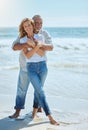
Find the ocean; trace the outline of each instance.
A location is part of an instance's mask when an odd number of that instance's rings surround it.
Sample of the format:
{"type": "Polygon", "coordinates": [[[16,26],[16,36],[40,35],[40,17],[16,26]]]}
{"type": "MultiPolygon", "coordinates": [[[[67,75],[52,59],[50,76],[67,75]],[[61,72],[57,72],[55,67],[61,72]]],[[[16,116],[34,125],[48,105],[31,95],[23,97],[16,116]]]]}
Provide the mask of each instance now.
{"type": "MultiPolygon", "coordinates": [[[[87,73],[88,62],[87,60],[88,56],[87,52],[88,48],[88,28],[74,28],[68,27],[70,28],[64,27],[49,27],[45,28],[50,34],[52,38],[54,47],[54,51],[51,53],[46,54],[49,56],[49,63],[50,61],[52,65],[61,68],[66,68],[74,70],[73,69],[73,68],[78,69],[76,70],[81,69],[78,71],[82,71],[84,73],[87,73]],[[83,71],[84,69],[84,72],[83,71]]],[[[0,70],[6,68],[14,67],[18,66],[18,56],[17,56],[19,52],[14,52],[11,47],[12,46],[12,42],[17,38],[18,34],[18,29],[15,27],[4,27],[0,28],[0,53],[1,51],[0,59],[0,70]]]]}
{"type": "MultiPolygon", "coordinates": [[[[50,103],[52,109],[55,108],[55,112],[59,111],[60,115],[59,118],[63,120],[65,120],[65,119],[69,122],[73,121],[74,122],[78,122],[87,120],[88,122],[88,27],[46,27],[43,29],[46,29],[50,34],[52,38],[54,47],[54,50],[50,52],[47,52],[47,56],[48,62],[47,60],[49,71],[49,73],[46,81],[46,85],[45,89],[48,96],[48,100],[52,102],[54,98],[55,101],[55,105],[51,102],[50,103]]],[[[11,47],[14,40],[17,38],[18,34],[18,29],[15,27],[3,27],[1,28],[0,29],[0,72],[2,72],[6,70],[12,70],[19,69],[19,51],[13,51],[11,47]]],[[[54,113],[54,115],[56,114],[58,113],[54,113]]]]}

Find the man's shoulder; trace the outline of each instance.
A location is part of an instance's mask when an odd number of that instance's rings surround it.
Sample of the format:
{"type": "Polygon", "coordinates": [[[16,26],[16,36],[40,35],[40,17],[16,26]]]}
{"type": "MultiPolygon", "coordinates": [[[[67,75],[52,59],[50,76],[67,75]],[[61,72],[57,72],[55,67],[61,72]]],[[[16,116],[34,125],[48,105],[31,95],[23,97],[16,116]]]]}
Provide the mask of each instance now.
{"type": "Polygon", "coordinates": [[[48,33],[46,29],[42,29],[41,31],[40,29],[40,33],[48,33]]]}
{"type": "Polygon", "coordinates": [[[50,35],[47,30],[43,29],[42,30],[41,29],[39,33],[45,36],[50,36],[50,35]]]}
{"type": "Polygon", "coordinates": [[[20,37],[19,36],[13,41],[12,46],[13,46],[18,43],[20,43],[20,37]]]}

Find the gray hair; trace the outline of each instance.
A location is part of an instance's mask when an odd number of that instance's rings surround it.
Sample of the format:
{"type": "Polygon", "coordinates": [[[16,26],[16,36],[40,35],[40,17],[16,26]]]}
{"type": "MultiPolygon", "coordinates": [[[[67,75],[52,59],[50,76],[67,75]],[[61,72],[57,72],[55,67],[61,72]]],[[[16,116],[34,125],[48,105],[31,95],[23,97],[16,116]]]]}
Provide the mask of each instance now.
{"type": "Polygon", "coordinates": [[[37,18],[41,18],[41,19],[43,18],[39,15],[35,15],[31,18],[34,20],[37,18]]]}

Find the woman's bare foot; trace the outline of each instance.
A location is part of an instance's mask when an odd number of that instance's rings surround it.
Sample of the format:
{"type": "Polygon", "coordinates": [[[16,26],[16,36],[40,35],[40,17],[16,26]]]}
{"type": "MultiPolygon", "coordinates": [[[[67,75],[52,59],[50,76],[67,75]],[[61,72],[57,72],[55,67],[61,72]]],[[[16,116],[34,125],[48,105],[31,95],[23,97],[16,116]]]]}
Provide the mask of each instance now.
{"type": "Polygon", "coordinates": [[[54,120],[52,116],[50,115],[48,115],[48,117],[50,121],[51,124],[56,125],[60,125],[60,123],[54,120]]]}
{"type": "Polygon", "coordinates": [[[60,125],[60,123],[56,121],[53,119],[54,120],[50,120],[50,123],[54,125],[60,125]]]}
{"type": "Polygon", "coordinates": [[[38,110],[38,108],[33,108],[32,117],[33,119],[35,117],[38,110]]]}

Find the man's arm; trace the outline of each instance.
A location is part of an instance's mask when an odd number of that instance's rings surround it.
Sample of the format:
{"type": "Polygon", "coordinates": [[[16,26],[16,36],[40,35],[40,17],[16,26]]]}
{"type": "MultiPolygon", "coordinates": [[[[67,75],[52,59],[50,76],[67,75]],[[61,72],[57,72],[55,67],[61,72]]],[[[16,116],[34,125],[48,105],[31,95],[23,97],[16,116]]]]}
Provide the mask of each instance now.
{"type": "Polygon", "coordinates": [[[52,39],[50,35],[47,31],[43,30],[42,32],[42,36],[43,35],[45,40],[41,49],[45,50],[46,51],[52,51],[54,47],[53,46],[52,39]]]}
{"type": "Polygon", "coordinates": [[[21,50],[26,47],[27,48],[30,46],[26,43],[23,44],[17,43],[15,45],[14,43],[13,50],[21,50]]]}
{"type": "Polygon", "coordinates": [[[15,50],[20,50],[24,48],[25,44],[20,44],[20,38],[19,37],[13,42],[12,47],[12,49],[15,50]]]}
{"type": "Polygon", "coordinates": [[[43,44],[41,48],[42,49],[46,51],[52,51],[53,49],[53,45],[51,44],[43,44]]]}
{"type": "Polygon", "coordinates": [[[12,47],[12,49],[15,50],[22,50],[24,48],[31,48],[35,46],[35,45],[30,39],[27,43],[21,44],[20,43],[20,38],[19,37],[13,42],[12,47]]]}

